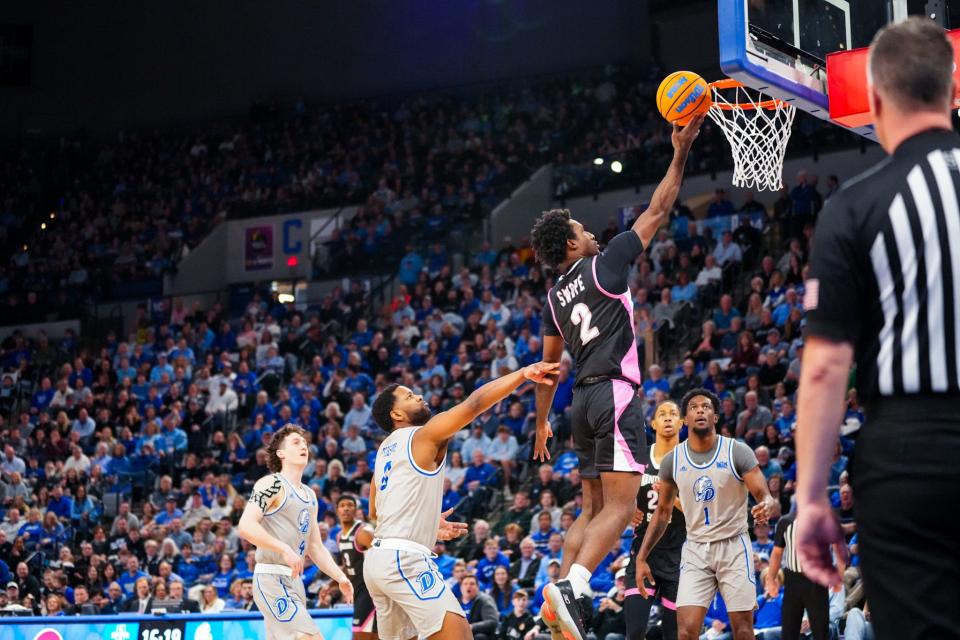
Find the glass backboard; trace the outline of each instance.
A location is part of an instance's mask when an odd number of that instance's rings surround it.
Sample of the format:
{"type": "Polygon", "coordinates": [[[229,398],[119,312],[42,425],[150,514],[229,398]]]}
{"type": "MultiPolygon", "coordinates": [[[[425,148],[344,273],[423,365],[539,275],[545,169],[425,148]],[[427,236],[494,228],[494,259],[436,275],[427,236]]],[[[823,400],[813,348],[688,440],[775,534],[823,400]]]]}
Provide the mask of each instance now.
{"type": "MultiPolygon", "coordinates": [[[[868,46],[876,32],[885,25],[914,13],[922,13],[925,8],[922,1],[918,12],[916,0],[718,0],[720,66],[726,75],[773,97],[789,102],[798,108],[824,119],[829,119],[829,104],[827,90],[826,56],[830,53],[868,46]]],[[[872,126],[853,130],[869,138],[873,138],[872,126]]]]}

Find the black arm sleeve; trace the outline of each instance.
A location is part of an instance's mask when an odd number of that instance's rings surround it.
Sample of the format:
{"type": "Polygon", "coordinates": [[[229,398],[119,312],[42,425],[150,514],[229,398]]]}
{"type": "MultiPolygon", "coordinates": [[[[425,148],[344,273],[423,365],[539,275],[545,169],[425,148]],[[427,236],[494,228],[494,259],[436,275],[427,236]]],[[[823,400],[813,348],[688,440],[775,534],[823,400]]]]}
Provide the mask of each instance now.
{"type": "Polygon", "coordinates": [[[776,527],[774,537],[774,547],[785,548],[786,543],[785,538],[786,529],[789,523],[789,518],[784,517],[779,520],[776,527]]]}
{"type": "Polygon", "coordinates": [[[639,255],[643,252],[644,248],[636,232],[629,230],[615,236],[608,244],[605,250],[596,257],[596,273],[598,282],[603,289],[612,294],[619,294],[625,292],[628,287],[628,275],[630,267],[639,255]]]}
{"type": "Polygon", "coordinates": [[[846,200],[845,193],[841,191],[830,199],[822,211],[816,228],[810,262],[810,277],[807,281],[803,304],[806,315],[806,334],[826,338],[831,340],[856,344],[862,326],[863,294],[865,283],[860,275],[854,214],[846,200]]]}
{"type": "Polygon", "coordinates": [[[543,329],[544,336],[552,336],[563,337],[556,323],[550,304],[549,297],[550,293],[548,292],[548,297],[543,306],[541,325],[543,329]]]}

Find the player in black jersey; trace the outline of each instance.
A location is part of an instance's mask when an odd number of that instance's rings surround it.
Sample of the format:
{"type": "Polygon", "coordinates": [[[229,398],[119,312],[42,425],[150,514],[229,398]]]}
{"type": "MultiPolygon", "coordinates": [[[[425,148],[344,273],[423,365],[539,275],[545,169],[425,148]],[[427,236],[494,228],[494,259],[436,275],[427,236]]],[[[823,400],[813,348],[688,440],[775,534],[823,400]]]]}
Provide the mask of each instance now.
{"type": "MultiPolygon", "coordinates": [[[[616,543],[634,511],[633,506],[648,459],[642,406],[636,392],[641,380],[633,316],[633,302],[628,283],[629,269],[666,220],[677,198],[688,153],[704,119],[701,114],[684,127],[673,127],[674,156],[666,175],[651,197],[649,208],[637,218],[630,229],[614,237],[602,253],[594,236],[566,210],[548,210],[538,219],[531,233],[532,245],[539,261],[554,271],[555,283],[547,294],[544,316],[543,361],[559,362],[566,344],[573,356],[577,370],[571,413],[573,438],[583,481],[583,510],[565,537],[561,581],[544,589],[543,618],[554,634],[562,632],[571,640],[584,640],[585,630],[577,598],[589,593],[589,580],[602,559],[616,543]]],[[[547,439],[553,436],[548,420],[556,385],[538,384],[536,392],[537,419],[534,459],[548,460],[547,439]]]]}
{"type": "MultiPolygon", "coordinates": [[[[667,640],[677,640],[676,600],[679,583],[679,570],[681,549],[686,537],[685,523],[679,500],[675,502],[670,522],[663,536],[654,548],[647,560],[655,579],[655,588],[647,583],[641,587],[636,584],[636,558],[648,526],[657,507],[659,495],[659,477],[651,473],[644,473],[637,499],[637,510],[634,517],[634,537],[626,572],[626,598],[625,602],[626,640],[643,640],[646,635],[650,609],[654,598],[643,597],[638,589],[645,588],[648,596],[659,597],[662,611],[661,620],[662,639],[667,640]]],[[[682,423],[678,406],[673,400],[665,400],[657,406],[652,424],[657,437],[649,453],[651,471],[658,471],[660,459],[679,444],[679,433],[682,423]]]]}
{"type": "Polygon", "coordinates": [[[337,537],[340,554],[340,565],[354,587],[354,609],[352,630],[354,640],[378,640],[375,609],[363,578],[364,552],[372,545],[374,529],[368,524],[356,519],[357,501],[353,496],[344,495],[337,501],[337,515],[341,529],[337,537]]]}

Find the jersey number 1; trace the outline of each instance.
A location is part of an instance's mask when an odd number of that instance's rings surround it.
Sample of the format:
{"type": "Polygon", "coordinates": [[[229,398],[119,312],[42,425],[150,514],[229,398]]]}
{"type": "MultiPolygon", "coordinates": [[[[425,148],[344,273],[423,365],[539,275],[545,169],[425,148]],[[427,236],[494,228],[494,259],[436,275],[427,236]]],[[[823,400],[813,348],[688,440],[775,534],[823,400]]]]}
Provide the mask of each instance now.
{"type": "Polygon", "coordinates": [[[585,303],[578,303],[572,308],[571,315],[571,319],[574,324],[580,326],[580,334],[581,344],[585,345],[590,341],[599,336],[600,332],[598,328],[591,326],[592,313],[585,303]]]}

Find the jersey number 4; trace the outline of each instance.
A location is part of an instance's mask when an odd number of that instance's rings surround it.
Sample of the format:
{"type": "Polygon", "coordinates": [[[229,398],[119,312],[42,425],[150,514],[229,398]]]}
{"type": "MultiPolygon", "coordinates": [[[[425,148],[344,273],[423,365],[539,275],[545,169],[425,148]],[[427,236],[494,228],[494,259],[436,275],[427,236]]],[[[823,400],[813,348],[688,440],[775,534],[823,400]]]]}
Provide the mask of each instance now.
{"type": "Polygon", "coordinates": [[[585,303],[578,303],[572,308],[571,315],[571,319],[574,324],[580,326],[580,335],[581,343],[583,346],[598,336],[600,332],[598,328],[591,326],[592,313],[585,303]]]}
{"type": "Polygon", "coordinates": [[[389,473],[392,468],[392,461],[388,461],[384,467],[384,472],[378,490],[382,492],[387,489],[389,477],[389,473]]]}

